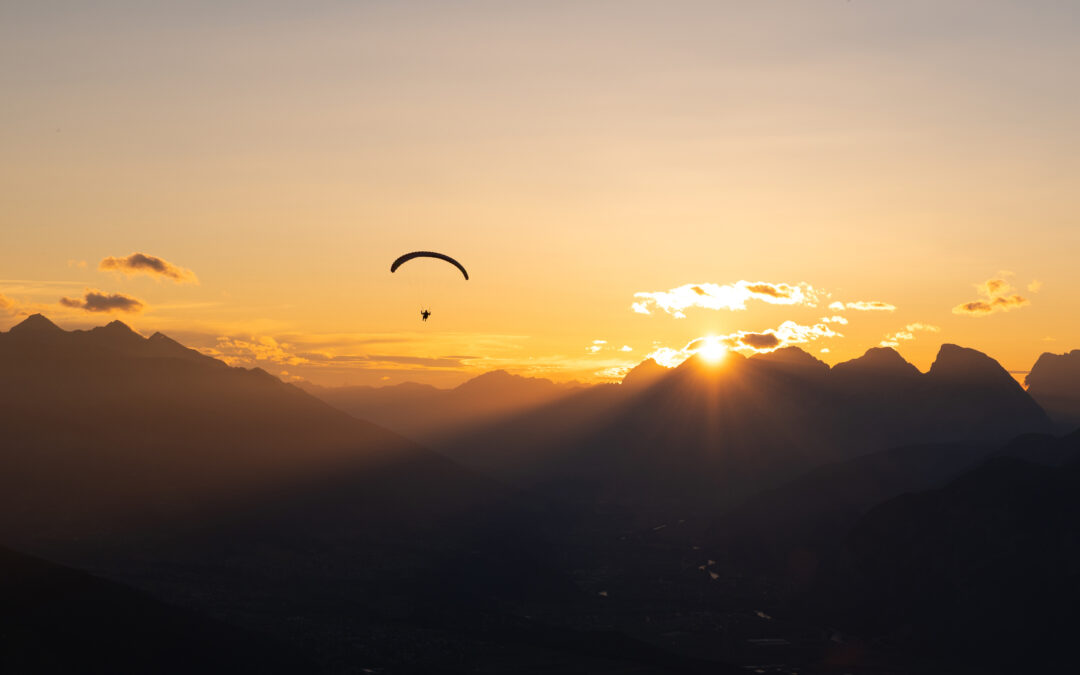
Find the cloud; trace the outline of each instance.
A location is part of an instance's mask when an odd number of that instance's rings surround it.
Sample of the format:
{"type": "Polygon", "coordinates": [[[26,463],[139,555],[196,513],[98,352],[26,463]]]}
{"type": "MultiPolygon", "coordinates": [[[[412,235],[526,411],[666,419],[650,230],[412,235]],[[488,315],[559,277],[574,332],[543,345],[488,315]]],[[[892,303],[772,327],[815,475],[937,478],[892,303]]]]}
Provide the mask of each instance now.
{"type": "Polygon", "coordinates": [[[1040,280],[1032,280],[1027,286],[1027,290],[1032,293],[1040,292],[1043,284],[1040,280]]]}
{"type": "Polygon", "coordinates": [[[704,347],[718,343],[734,351],[750,353],[770,352],[783,347],[811,342],[822,338],[843,336],[835,331],[827,324],[821,323],[810,326],[801,325],[793,321],[786,321],[774,329],[770,328],[760,332],[742,331],[720,336],[707,336],[694,339],[681,349],[666,347],[657,347],[642,360],[651,358],[661,365],[675,367],[704,347]]]}
{"type": "Polygon", "coordinates": [[[254,336],[247,338],[223,336],[217,338],[216,346],[200,349],[204,353],[234,366],[241,365],[275,364],[296,367],[340,367],[364,369],[399,369],[411,366],[434,369],[459,369],[468,366],[465,362],[479,357],[460,355],[441,357],[430,357],[388,354],[334,354],[316,351],[304,351],[304,347],[285,341],[281,341],[269,336],[254,336]]]}
{"type": "Polygon", "coordinates": [[[1013,287],[1003,278],[994,278],[977,285],[978,293],[984,297],[982,299],[966,302],[956,306],[952,310],[954,314],[974,316],[984,316],[995,313],[1009,311],[1030,304],[1027,299],[1013,292],[1013,287]]]}
{"type": "Polygon", "coordinates": [[[614,366],[602,369],[593,374],[602,381],[617,382],[621,382],[626,376],[635,366],[633,365],[621,365],[619,366],[614,366]]]}
{"type": "Polygon", "coordinates": [[[142,311],[144,303],[133,297],[118,293],[112,294],[107,294],[99,290],[87,289],[82,299],[76,298],[62,297],[59,302],[65,307],[81,309],[88,312],[101,313],[109,313],[115,311],[132,313],[142,311]]]}
{"type": "Polygon", "coordinates": [[[842,325],[846,325],[850,322],[843,316],[836,315],[831,317],[823,317],[820,322],[828,324],[830,323],[834,323],[842,325]]]}
{"type": "Polygon", "coordinates": [[[858,311],[895,311],[897,307],[889,303],[881,301],[856,301],[847,303],[839,302],[834,302],[829,305],[829,309],[836,311],[843,311],[847,309],[858,311]]]}
{"type": "Polygon", "coordinates": [[[738,338],[738,342],[742,345],[749,347],[755,350],[766,350],[775,349],[781,345],[781,339],[774,333],[768,332],[766,333],[748,333],[743,335],[738,338]]]}
{"type": "Polygon", "coordinates": [[[633,348],[628,345],[623,345],[619,350],[619,351],[624,352],[628,352],[633,351],[633,348]]]}
{"type": "Polygon", "coordinates": [[[641,299],[630,306],[635,313],[650,314],[657,308],[677,318],[685,318],[684,310],[695,307],[707,309],[737,311],[746,309],[746,303],[753,299],[771,304],[816,306],[820,293],[806,283],[790,284],[786,283],[752,282],[743,280],[732,284],[719,285],[714,283],[688,284],[666,291],[634,293],[634,297],[641,299]]]}
{"type": "Polygon", "coordinates": [[[18,314],[20,310],[19,304],[0,293],[0,315],[5,315],[12,316],[18,314]]]}
{"type": "Polygon", "coordinates": [[[916,332],[939,332],[940,328],[933,325],[916,322],[906,325],[904,329],[888,335],[878,345],[882,347],[897,347],[901,341],[913,340],[916,332]]]}
{"type": "Polygon", "coordinates": [[[157,278],[166,278],[178,283],[189,283],[198,284],[198,279],[192,271],[175,265],[161,258],[140,253],[133,253],[125,258],[109,257],[104,258],[99,264],[99,270],[106,271],[117,271],[128,276],[139,274],[144,274],[157,278]]]}

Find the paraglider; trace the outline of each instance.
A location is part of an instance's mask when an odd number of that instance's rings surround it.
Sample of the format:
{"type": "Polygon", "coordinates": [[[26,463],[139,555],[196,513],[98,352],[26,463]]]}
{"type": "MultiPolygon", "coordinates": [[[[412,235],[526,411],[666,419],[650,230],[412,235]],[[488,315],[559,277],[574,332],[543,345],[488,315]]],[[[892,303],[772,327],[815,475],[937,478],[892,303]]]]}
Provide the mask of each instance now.
{"type": "MultiPolygon", "coordinates": [[[[469,279],[468,273],[465,267],[459,262],[451,257],[441,253],[430,251],[414,251],[416,252],[407,253],[397,258],[392,264],[390,269],[391,273],[396,272],[404,263],[417,258],[431,258],[447,262],[457,268],[462,274],[465,280],[469,279]]],[[[422,306],[420,314],[422,321],[426,322],[432,313],[428,308],[422,306]]]]}
{"type": "Polygon", "coordinates": [[[425,257],[439,259],[447,262],[458,268],[466,280],[470,278],[465,268],[461,263],[447,255],[435,252],[427,251],[417,251],[402,255],[392,263],[390,270],[393,273],[404,263],[419,257],[425,257]]]}

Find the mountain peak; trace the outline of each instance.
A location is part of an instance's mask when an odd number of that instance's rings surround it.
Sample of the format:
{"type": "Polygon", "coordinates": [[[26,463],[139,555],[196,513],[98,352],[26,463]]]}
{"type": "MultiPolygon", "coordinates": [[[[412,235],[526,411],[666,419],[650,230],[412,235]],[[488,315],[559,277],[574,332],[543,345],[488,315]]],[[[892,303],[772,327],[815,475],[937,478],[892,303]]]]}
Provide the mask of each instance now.
{"type": "Polygon", "coordinates": [[[652,358],[648,358],[643,361],[631,369],[624,377],[622,381],[623,386],[637,387],[648,386],[655,382],[665,375],[671,372],[671,369],[660,365],[652,358]]]}
{"type": "Polygon", "coordinates": [[[113,320],[104,326],[92,329],[96,331],[107,332],[117,334],[130,334],[139,335],[126,324],[119,320],[113,320]]]}
{"type": "Polygon", "coordinates": [[[502,391],[507,387],[518,387],[545,388],[554,387],[554,383],[550,380],[543,378],[535,378],[512,374],[505,370],[500,369],[483,373],[459,385],[455,389],[460,392],[502,391]]]}
{"type": "Polygon", "coordinates": [[[828,371],[828,365],[800,348],[795,346],[788,346],[769,352],[757,353],[750,357],[751,360],[818,369],[824,371],[828,371]]]}
{"type": "Polygon", "coordinates": [[[967,348],[952,344],[943,344],[940,349],[936,358],[929,371],[929,375],[936,378],[959,379],[1013,379],[996,360],[974,349],[967,348]]]}
{"type": "Polygon", "coordinates": [[[34,313],[18,324],[9,329],[9,333],[13,334],[28,335],[42,335],[63,333],[63,330],[43,315],[39,313],[34,313]]]}
{"type": "Polygon", "coordinates": [[[915,366],[908,362],[894,349],[890,347],[871,347],[860,357],[838,364],[833,368],[838,372],[859,372],[872,373],[876,375],[890,374],[899,375],[920,375],[919,370],[915,366]]]}
{"type": "Polygon", "coordinates": [[[1073,350],[1062,354],[1043,353],[1038,359],[1025,379],[1029,394],[1040,404],[1055,421],[1064,426],[1073,427],[1080,425],[1080,350],[1073,350]]]}

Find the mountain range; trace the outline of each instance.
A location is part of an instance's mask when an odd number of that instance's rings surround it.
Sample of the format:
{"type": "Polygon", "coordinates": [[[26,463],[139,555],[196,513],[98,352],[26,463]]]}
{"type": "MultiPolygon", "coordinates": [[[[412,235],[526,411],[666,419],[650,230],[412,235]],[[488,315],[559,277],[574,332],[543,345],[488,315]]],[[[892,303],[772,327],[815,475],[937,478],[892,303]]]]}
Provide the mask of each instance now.
{"type": "Polygon", "coordinates": [[[432,442],[471,427],[546,404],[580,391],[582,386],[574,383],[557,384],[548,379],[515,376],[501,369],[482,374],[452,389],[443,389],[411,382],[385,387],[356,386],[324,387],[301,381],[296,385],[326,402],[352,415],[372,422],[421,443],[432,442]]]}
{"type": "MultiPolygon", "coordinates": [[[[70,634],[98,604],[147,618],[146,628],[172,625],[201,654],[221,639],[281,656],[276,662],[328,673],[383,667],[396,672],[731,672],[767,658],[806,669],[853,652],[830,638],[838,628],[876,642],[864,653],[899,658],[889,645],[951,663],[929,632],[906,629],[933,611],[933,597],[918,595],[918,577],[933,571],[936,588],[978,580],[967,595],[949,596],[950,610],[979,628],[947,634],[969,651],[993,631],[977,617],[977,592],[992,593],[993,575],[1024,569],[1045,579],[1040,602],[1057,586],[1072,593],[1069,524],[1060,518],[1033,529],[1027,525],[1074,508],[1069,499],[1077,435],[1060,436],[1076,386],[1069,358],[1041,358],[1024,389],[995,361],[976,351],[946,344],[925,374],[885,347],[832,367],[795,348],[711,364],[694,357],[673,370],[645,360],[619,384],[566,386],[495,371],[449,391],[414,385],[339,390],[287,384],[259,369],[232,368],[157,333],[146,339],[119,321],[87,331],[66,331],[36,314],[0,336],[0,543],[31,555],[0,551],[0,563],[48,581],[41,595],[26,596],[0,616],[9,625],[33,626],[24,643],[53,651],[86,644],[70,634]],[[1008,542],[1048,554],[1046,563],[1016,562],[1008,542]],[[1002,538],[960,537],[965,523],[1002,538]],[[934,556],[951,556],[953,567],[935,567],[934,556]],[[1056,400],[1052,419],[1039,404],[1056,400]]],[[[1017,610],[1019,595],[1003,595],[987,617],[1017,610]]],[[[173,647],[165,640],[131,656],[140,664],[173,647]]],[[[130,632],[125,617],[102,619],[130,632]]]]}
{"type": "Polygon", "coordinates": [[[894,447],[931,442],[975,442],[1007,438],[1021,433],[1050,431],[1055,425],[1026,391],[999,364],[977,351],[944,344],[929,371],[923,374],[890,348],[872,348],[863,357],[830,367],[794,346],[747,358],[732,353],[718,366],[695,357],[670,370],[647,360],[629,373],[621,386],[595,386],[544,405],[433,443],[432,447],[469,467],[517,484],[626,502],[676,499],[718,504],[733,502],[753,491],[818,465],[894,447]]]}

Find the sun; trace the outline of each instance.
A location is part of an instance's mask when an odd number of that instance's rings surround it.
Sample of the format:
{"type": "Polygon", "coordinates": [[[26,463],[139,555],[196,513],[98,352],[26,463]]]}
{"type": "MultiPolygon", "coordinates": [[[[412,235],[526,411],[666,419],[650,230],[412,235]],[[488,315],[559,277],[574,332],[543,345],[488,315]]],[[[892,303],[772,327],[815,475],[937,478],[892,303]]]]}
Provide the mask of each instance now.
{"type": "Polygon", "coordinates": [[[711,337],[704,340],[704,344],[698,349],[696,353],[709,363],[717,363],[724,359],[727,353],[727,348],[716,339],[711,337]]]}

